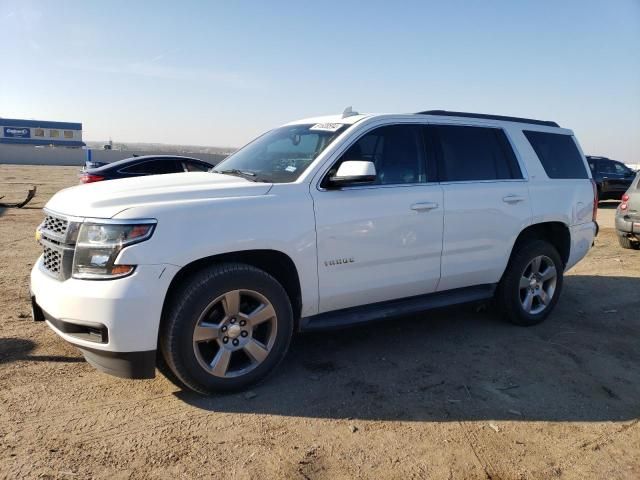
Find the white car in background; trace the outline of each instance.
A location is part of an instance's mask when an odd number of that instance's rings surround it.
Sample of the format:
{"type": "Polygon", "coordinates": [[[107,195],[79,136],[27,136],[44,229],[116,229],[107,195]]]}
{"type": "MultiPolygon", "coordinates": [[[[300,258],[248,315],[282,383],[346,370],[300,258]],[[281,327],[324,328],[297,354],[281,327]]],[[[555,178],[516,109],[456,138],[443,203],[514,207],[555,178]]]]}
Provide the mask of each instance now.
{"type": "Polygon", "coordinates": [[[414,114],[358,114],[347,110],[344,114],[296,121],[269,131],[217,165],[212,172],[168,174],[83,185],[58,192],[46,205],[44,221],[37,231],[44,250],[30,274],[35,319],[45,321],[59,336],[81,349],[88,361],[105,372],[133,378],[153,378],[158,354],[184,386],[203,393],[241,389],[265,377],[285,357],[293,331],[340,327],[393,316],[407,323],[405,315],[434,307],[493,299],[506,318],[517,325],[534,325],[550,315],[562,291],[563,274],[586,255],[597,232],[595,188],[585,158],[572,132],[552,122],[459,112],[431,111],[414,114]]]}

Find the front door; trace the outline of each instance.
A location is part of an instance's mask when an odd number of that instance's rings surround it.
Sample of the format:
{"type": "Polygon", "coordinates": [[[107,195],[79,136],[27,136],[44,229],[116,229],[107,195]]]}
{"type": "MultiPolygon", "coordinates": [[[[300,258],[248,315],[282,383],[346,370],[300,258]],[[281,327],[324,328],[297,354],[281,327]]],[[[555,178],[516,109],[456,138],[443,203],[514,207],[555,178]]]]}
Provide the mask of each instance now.
{"type": "Polygon", "coordinates": [[[354,143],[331,170],[344,160],[365,160],[375,162],[377,178],[373,184],[335,189],[311,188],[316,219],[320,313],[348,307],[419,295],[435,291],[440,277],[440,259],[442,248],[443,216],[443,193],[439,183],[429,183],[428,166],[425,157],[421,126],[404,124],[377,128],[367,133],[354,143]]]}

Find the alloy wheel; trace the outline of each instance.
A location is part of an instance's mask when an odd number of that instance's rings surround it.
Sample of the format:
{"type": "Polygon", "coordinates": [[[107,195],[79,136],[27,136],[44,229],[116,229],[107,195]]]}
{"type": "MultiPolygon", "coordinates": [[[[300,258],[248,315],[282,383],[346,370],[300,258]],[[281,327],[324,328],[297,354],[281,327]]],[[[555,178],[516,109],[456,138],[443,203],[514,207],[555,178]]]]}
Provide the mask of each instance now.
{"type": "Polygon", "coordinates": [[[252,290],[232,290],[218,297],[206,307],[198,319],[193,334],[193,349],[198,362],[209,374],[223,378],[237,377],[252,371],[266,359],[275,343],[277,331],[277,315],[271,302],[261,294],[252,290]]]}
{"type": "Polygon", "coordinates": [[[522,307],[526,313],[533,315],[543,312],[551,302],[556,289],[558,274],[555,266],[552,260],[544,254],[533,258],[524,270],[520,279],[519,288],[519,294],[522,307]]]}

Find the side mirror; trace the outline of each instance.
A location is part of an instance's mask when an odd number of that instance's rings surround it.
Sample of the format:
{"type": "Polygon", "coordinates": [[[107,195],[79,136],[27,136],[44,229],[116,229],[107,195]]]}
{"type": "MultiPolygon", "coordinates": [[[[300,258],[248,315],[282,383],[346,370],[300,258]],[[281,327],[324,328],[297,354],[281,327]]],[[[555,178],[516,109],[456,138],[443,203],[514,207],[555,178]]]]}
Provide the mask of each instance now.
{"type": "Polygon", "coordinates": [[[329,181],[332,186],[337,187],[356,184],[362,184],[374,182],[376,178],[376,171],[374,163],[369,161],[354,160],[352,161],[343,161],[334,176],[330,177],[329,181]]]}

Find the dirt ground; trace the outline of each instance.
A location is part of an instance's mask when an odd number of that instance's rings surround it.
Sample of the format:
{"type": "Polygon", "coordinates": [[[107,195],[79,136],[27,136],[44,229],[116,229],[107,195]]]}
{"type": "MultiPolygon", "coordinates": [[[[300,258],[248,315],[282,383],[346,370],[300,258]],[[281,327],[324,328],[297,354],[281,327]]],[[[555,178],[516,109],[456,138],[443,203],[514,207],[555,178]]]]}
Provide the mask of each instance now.
{"type": "Polygon", "coordinates": [[[26,209],[3,211],[0,220],[0,478],[132,478],[319,479],[366,478],[503,479],[640,479],[640,252],[620,249],[613,230],[613,204],[600,209],[601,232],[586,260],[567,274],[563,294],[554,314],[542,325],[525,329],[504,323],[491,311],[477,312],[469,306],[445,310],[344,331],[299,335],[283,365],[266,382],[245,393],[205,398],[182,390],[160,375],[155,380],[129,381],[107,376],[87,365],[79,353],[42,324],[29,320],[28,275],[40,249],[32,237],[46,200],[58,189],[77,183],[75,167],[27,167],[0,165],[0,193],[6,201],[23,196],[32,184],[38,185],[38,195],[26,209]]]}

